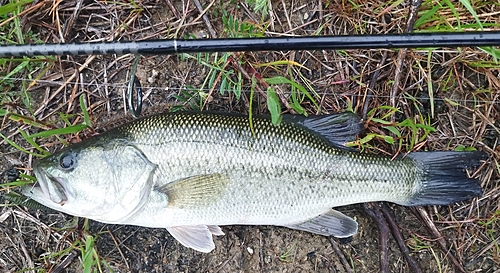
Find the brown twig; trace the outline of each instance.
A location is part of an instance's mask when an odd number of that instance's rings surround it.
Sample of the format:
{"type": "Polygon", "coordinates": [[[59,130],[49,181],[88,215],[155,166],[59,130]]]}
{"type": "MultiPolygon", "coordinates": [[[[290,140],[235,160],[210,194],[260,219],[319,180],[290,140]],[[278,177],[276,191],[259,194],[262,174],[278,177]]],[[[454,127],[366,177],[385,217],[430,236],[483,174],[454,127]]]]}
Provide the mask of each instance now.
{"type": "Polygon", "coordinates": [[[368,109],[370,102],[370,98],[371,98],[373,94],[373,90],[375,83],[378,79],[380,73],[380,69],[384,66],[387,58],[387,51],[384,51],[382,58],[380,62],[377,66],[377,68],[374,72],[370,81],[367,92],[365,101],[363,107],[363,113],[362,117],[365,122],[367,118],[367,116],[368,109]]]}
{"type": "Polygon", "coordinates": [[[77,0],[72,14],[63,28],[63,37],[64,39],[68,38],[69,33],[73,28],[74,23],[76,19],[79,15],[80,13],[83,0],[77,0]]]}
{"type": "Polygon", "coordinates": [[[217,35],[213,27],[212,26],[208,17],[204,11],[204,10],[199,0],[193,0],[193,2],[201,15],[202,15],[202,18],[209,31],[212,38],[217,38],[217,35]]]}
{"type": "Polygon", "coordinates": [[[333,238],[334,237],[329,237],[329,240],[332,247],[334,251],[339,258],[345,270],[345,272],[350,273],[354,272],[353,271],[349,263],[333,238]]]}
{"type": "Polygon", "coordinates": [[[457,271],[462,272],[466,272],[462,265],[460,263],[452,254],[448,248],[445,240],[426,211],[423,207],[415,207],[413,210],[416,215],[421,221],[436,240],[441,249],[454,265],[457,271]]]}
{"type": "Polygon", "coordinates": [[[120,244],[119,244],[109,228],[108,226],[107,230],[115,245],[127,268],[128,269],[130,269],[130,267],[122,251],[121,252],[120,244]]]}
{"type": "Polygon", "coordinates": [[[389,273],[388,250],[389,228],[378,203],[364,203],[364,209],[367,214],[374,220],[378,227],[379,231],[379,236],[380,240],[379,244],[380,256],[380,272],[385,273],[389,273]]]}
{"type": "Polygon", "coordinates": [[[180,19],[181,17],[180,13],[178,11],[175,7],[170,1],[171,0],[165,0],[165,1],[167,5],[170,9],[176,18],[176,19],[180,19]]]}
{"type": "Polygon", "coordinates": [[[75,251],[71,251],[63,260],[60,264],[56,265],[55,268],[48,272],[57,273],[65,271],[66,267],[72,262],[77,255],[75,251]]]}
{"type": "Polygon", "coordinates": [[[412,272],[417,273],[421,273],[422,271],[418,264],[412,256],[410,256],[410,252],[407,246],[399,228],[394,219],[389,208],[386,203],[382,203],[381,211],[385,218],[393,236],[400,250],[412,271],[412,272]]]}
{"type": "MultiPolygon", "coordinates": [[[[399,50],[398,56],[396,64],[396,68],[393,85],[392,84],[390,95],[390,102],[392,107],[396,107],[396,97],[399,90],[399,86],[402,73],[403,63],[406,56],[407,50],[406,48],[399,50]]],[[[411,0],[409,15],[407,22],[406,28],[405,29],[405,33],[409,33],[413,31],[413,27],[416,20],[417,14],[422,1],[420,0],[411,0]]],[[[392,118],[394,119],[394,115],[392,118]]]]}
{"type": "MultiPolygon", "coordinates": [[[[200,18],[204,16],[206,17],[206,12],[214,5],[215,1],[216,0],[214,0],[208,4],[206,8],[201,11],[200,10],[200,15],[193,20],[195,22],[200,19],[200,18]]],[[[200,6],[201,8],[201,5],[200,6]]]]}

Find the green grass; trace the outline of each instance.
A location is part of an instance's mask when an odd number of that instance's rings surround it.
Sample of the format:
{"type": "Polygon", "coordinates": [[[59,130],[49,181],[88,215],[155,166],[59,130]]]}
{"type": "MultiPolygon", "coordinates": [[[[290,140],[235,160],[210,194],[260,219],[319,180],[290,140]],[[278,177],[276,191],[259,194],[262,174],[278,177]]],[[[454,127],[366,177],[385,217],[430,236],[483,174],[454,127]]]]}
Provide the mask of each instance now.
{"type": "Polygon", "coordinates": [[[460,0],[460,5],[456,2],[449,0],[433,1],[435,0],[427,0],[422,3],[422,7],[419,12],[419,17],[415,23],[415,29],[419,31],[465,31],[463,30],[472,28],[478,30],[482,30],[486,27],[498,27],[498,24],[492,23],[483,23],[475,11],[488,5],[494,5],[494,1],[475,1],[472,3],[467,0],[460,0]],[[466,15],[471,15],[475,22],[469,22],[463,23],[460,18],[460,17],[466,15]],[[444,16],[441,14],[451,12],[455,20],[450,22],[449,17],[444,16]]]}
{"type": "MultiPolygon", "coordinates": [[[[195,55],[189,54],[180,54],[180,61],[194,60],[200,65],[207,67],[209,70],[201,86],[195,87],[187,85],[181,92],[173,97],[179,100],[183,105],[173,107],[174,111],[186,109],[190,109],[203,110],[206,100],[213,91],[217,89],[221,95],[232,93],[238,101],[243,91],[243,77],[241,71],[236,71],[230,67],[230,61],[236,61],[242,63],[246,62],[241,58],[238,60],[232,60],[233,55],[229,53],[199,53],[195,55]]],[[[229,37],[233,38],[254,37],[263,37],[264,33],[263,29],[247,22],[242,22],[223,9],[220,11],[225,34],[229,37]]]]}
{"type": "MultiPolygon", "coordinates": [[[[32,99],[28,90],[35,81],[40,79],[48,70],[52,65],[54,58],[38,57],[24,57],[20,58],[0,58],[0,116],[7,114],[6,104],[14,104],[21,101],[25,107],[33,114],[32,105],[32,99]]],[[[38,43],[42,42],[35,33],[30,30],[26,31],[22,28],[20,19],[18,15],[22,10],[24,5],[32,3],[32,0],[23,0],[19,1],[11,1],[0,8],[0,42],[3,44],[24,44],[28,42],[33,43],[38,43]]]]}
{"type": "MultiPolygon", "coordinates": [[[[498,2],[492,1],[476,1],[472,2],[467,0],[459,0],[460,4],[449,0],[436,1],[432,0],[423,1],[422,7],[419,13],[419,17],[414,26],[416,32],[457,32],[473,29],[479,31],[485,28],[496,28],[500,27],[500,24],[488,22],[489,23],[483,23],[477,15],[476,10],[483,8],[489,5],[498,5],[498,2]],[[460,17],[465,15],[466,16],[471,16],[475,20],[472,22],[462,23],[460,17]],[[450,22],[449,18],[441,15],[449,11],[452,13],[455,19],[456,20],[450,22]],[[465,10],[469,13],[468,14],[462,11],[460,13],[458,9],[465,10]]],[[[500,51],[494,47],[480,47],[484,51],[493,57],[498,68],[498,60],[500,56],[500,51]]]]}
{"type": "Polygon", "coordinates": [[[264,37],[266,28],[265,25],[259,25],[249,22],[245,21],[241,21],[228,12],[224,9],[221,9],[221,13],[222,15],[221,20],[224,27],[224,33],[230,38],[237,38],[264,37]]]}
{"type": "Polygon", "coordinates": [[[270,0],[245,0],[245,1],[256,13],[260,13],[263,19],[269,12],[269,10],[268,9],[270,4],[270,0]]]}
{"type": "MultiPolygon", "coordinates": [[[[294,74],[290,68],[287,76],[280,75],[268,77],[264,77],[258,72],[268,68],[279,73],[280,67],[284,66],[304,68],[301,64],[287,60],[279,60],[267,63],[250,63],[243,55],[239,55],[239,59],[234,59],[235,54],[227,53],[199,53],[195,55],[189,54],[180,54],[180,61],[194,60],[200,65],[204,66],[209,69],[201,85],[197,87],[187,85],[184,90],[173,96],[182,104],[173,107],[173,111],[188,109],[204,110],[208,98],[216,89],[222,95],[233,94],[238,101],[241,97],[242,93],[248,91],[248,84],[244,86],[244,80],[241,71],[236,70],[231,66],[231,62],[237,62],[243,67],[250,66],[252,71],[248,71],[258,79],[255,83],[263,86],[267,97],[267,107],[271,115],[273,124],[279,124],[283,106],[276,91],[277,85],[284,85],[287,90],[291,90],[288,100],[289,107],[299,114],[307,114],[301,104],[306,100],[310,102],[315,106],[317,111],[319,111],[319,107],[314,98],[319,98],[314,88],[306,77],[297,69],[294,74]],[[298,78],[303,84],[293,79],[298,78]]],[[[263,37],[266,26],[257,26],[248,22],[242,22],[223,9],[220,12],[225,34],[229,37],[235,38],[248,37],[263,37]]],[[[251,87],[255,89],[255,84],[251,87]]]]}
{"type": "Polygon", "coordinates": [[[417,236],[413,235],[412,238],[407,245],[408,245],[409,248],[415,252],[430,251],[436,262],[437,267],[437,271],[435,272],[443,272],[442,263],[443,265],[443,263],[438,256],[436,252],[431,245],[417,237],[417,236]]]}
{"type": "MultiPolygon", "coordinates": [[[[62,137],[63,135],[76,134],[87,128],[92,127],[92,123],[84,102],[83,95],[80,95],[80,108],[83,115],[83,123],[74,124],[69,120],[77,116],[72,114],[71,115],[59,113],[60,119],[55,122],[63,121],[66,127],[56,128],[48,130],[44,130],[38,133],[29,135],[24,131],[18,128],[18,131],[26,142],[30,144],[30,148],[24,148],[10,139],[0,132],[0,137],[4,139],[9,144],[18,150],[25,153],[30,154],[36,157],[42,158],[49,155],[49,153],[35,142],[35,138],[43,138],[56,137],[62,144],[69,145],[62,137]],[[33,149],[37,150],[38,152],[30,151],[33,149]]],[[[6,116],[15,121],[17,120],[36,128],[45,129],[48,127],[46,124],[38,122],[31,118],[18,115],[13,113],[11,114],[7,113],[6,116]]]]}
{"type": "Polygon", "coordinates": [[[95,246],[95,242],[97,239],[97,235],[92,235],[89,231],[89,226],[88,219],[85,219],[83,234],[81,238],[77,242],[75,247],[80,251],[81,255],[82,264],[84,273],[103,272],[102,265],[107,267],[108,271],[113,272],[107,263],[103,260],[100,257],[95,246]]]}
{"type": "MultiPolygon", "coordinates": [[[[243,85],[243,79],[242,72],[229,68],[229,58],[232,58],[231,54],[227,53],[221,55],[218,53],[211,54],[207,53],[201,53],[196,56],[189,54],[182,54],[181,59],[184,60],[190,59],[195,60],[201,65],[207,67],[209,71],[202,84],[198,87],[188,86],[174,97],[179,100],[183,105],[174,107],[174,110],[190,109],[203,110],[206,104],[206,100],[213,91],[217,89],[221,95],[233,94],[238,101],[241,97],[242,92],[246,92],[243,85]]],[[[279,85],[285,85],[290,91],[290,96],[288,100],[290,107],[299,114],[306,115],[306,111],[301,105],[305,100],[310,101],[319,111],[319,107],[314,97],[318,97],[308,80],[298,72],[298,76],[306,83],[307,88],[293,79],[294,77],[291,72],[289,77],[281,76],[275,76],[267,78],[261,78],[256,81],[265,86],[268,85],[266,90],[267,98],[267,106],[272,118],[274,124],[278,124],[283,107],[277,94],[275,88],[279,85]]],[[[267,64],[257,64],[256,67],[263,67],[285,65],[290,65],[289,61],[278,61],[267,64]]],[[[246,65],[245,60],[239,60],[242,66],[246,65]]]]}
{"type": "MultiPolygon", "coordinates": [[[[55,232],[65,232],[65,243],[68,246],[43,256],[42,257],[43,263],[50,266],[54,260],[61,260],[75,251],[80,254],[81,268],[82,272],[86,273],[103,272],[113,272],[113,271],[107,262],[103,259],[100,256],[95,245],[98,238],[99,234],[92,234],[89,230],[89,220],[85,218],[82,230],[78,230],[78,217],[74,217],[72,221],[68,222],[65,227],[59,229],[53,228],[55,232]],[[68,235],[72,233],[76,235],[76,239],[71,239],[72,236],[68,235]],[[103,270],[104,267],[106,271],[103,270]]],[[[39,272],[47,272],[45,268],[34,268],[39,272]]]]}
{"type": "MultiPolygon", "coordinates": [[[[498,2],[490,1],[475,1],[461,0],[458,2],[453,2],[449,0],[433,1],[435,0],[428,0],[423,2],[422,6],[419,13],[419,17],[414,26],[416,32],[452,32],[469,31],[472,29],[479,31],[485,28],[499,28],[500,24],[489,22],[482,22],[478,16],[476,11],[489,5],[498,5],[498,2]],[[442,15],[450,13],[455,20],[450,20],[449,16],[442,15]]],[[[479,47],[482,51],[493,57],[493,60],[483,58],[471,60],[465,58],[456,61],[463,63],[472,67],[494,69],[500,68],[498,61],[500,58],[500,50],[494,47],[479,47]]],[[[430,101],[431,113],[431,117],[434,117],[434,100],[433,96],[434,92],[431,79],[432,63],[432,58],[434,49],[428,49],[427,60],[427,68],[422,70],[427,71],[427,88],[430,101]]],[[[453,86],[455,75],[451,69],[449,75],[442,90],[444,91],[453,86]]]]}
{"type": "Polygon", "coordinates": [[[298,241],[294,241],[285,251],[279,256],[279,260],[283,262],[287,262],[288,263],[293,262],[293,258],[294,254],[292,252],[296,246],[297,242],[298,241]]]}
{"type": "Polygon", "coordinates": [[[383,129],[384,134],[378,133],[367,133],[367,135],[361,139],[348,143],[348,146],[353,147],[358,147],[363,150],[373,150],[377,148],[371,144],[376,140],[380,140],[390,145],[398,145],[398,151],[410,151],[419,143],[425,141],[425,140],[429,134],[436,131],[434,127],[430,125],[430,118],[424,118],[420,115],[413,118],[407,118],[399,122],[391,122],[390,120],[393,115],[398,112],[402,112],[398,109],[390,106],[380,106],[371,110],[367,114],[367,118],[373,126],[383,129]]]}
{"type": "MultiPolygon", "coordinates": [[[[233,55],[229,53],[199,53],[195,55],[183,53],[179,55],[181,61],[194,60],[200,65],[207,67],[209,70],[202,84],[197,87],[186,85],[183,91],[173,96],[183,104],[172,107],[174,111],[189,109],[203,110],[207,99],[211,93],[217,89],[221,95],[233,94],[238,101],[243,91],[243,77],[241,71],[236,71],[230,67],[230,61],[245,63],[244,59],[233,60],[233,55]]],[[[248,22],[242,22],[229,13],[225,9],[221,9],[220,12],[225,34],[229,37],[233,38],[256,37],[264,37],[264,29],[248,22]]]]}
{"type": "MultiPolygon", "coordinates": [[[[30,88],[51,68],[55,58],[51,57],[42,57],[37,57],[0,58],[0,117],[3,121],[2,125],[8,120],[14,123],[27,125],[27,127],[39,128],[43,130],[56,128],[52,125],[37,121],[33,114],[33,99],[31,95],[30,88]],[[21,106],[27,110],[27,115],[21,114],[15,110],[21,106]]],[[[21,25],[21,19],[18,15],[22,12],[24,6],[33,3],[33,0],[22,0],[16,1],[12,0],[0,7],[0,44],[9,44],[41,43],[43,41],[39,39],[37,34],[24,26],[21,25]]],[[[21,204],[28,207],[46,209],[45,207],[14,192],[12,189],[34,183],[37,178],[21,173],[20,178],[13,182],[3,183],[0,187],[2,194],[5,199],[10,201],[11,204],[4,204],[1,206],[12,206],[12,204],[21,204]]],[[[26,144],[19,144],[8,138],[4,133],[0,133],[0,140],[4,140],[7,144],[24,153],[32,155],[39,158],[47,156],[49,153],[37,144],[33,137],[28,134],[25,130],[17,129],[17,134],[20,134],[26,144]]],[[[62,257],[65,253],[57,252],[41,259],[50,259],[50,257],[62,257]]],[[[63,131],[59,132],[58,137],[68,131],[63,131]]],[[[39,268],[35,271],[42,272],[46,270],[39,268]]],[[[42,132],[40,137],[51,133],[50,133],[42,132]]],[[[71,249],[66,252],[69,253],[71,249]]]]}

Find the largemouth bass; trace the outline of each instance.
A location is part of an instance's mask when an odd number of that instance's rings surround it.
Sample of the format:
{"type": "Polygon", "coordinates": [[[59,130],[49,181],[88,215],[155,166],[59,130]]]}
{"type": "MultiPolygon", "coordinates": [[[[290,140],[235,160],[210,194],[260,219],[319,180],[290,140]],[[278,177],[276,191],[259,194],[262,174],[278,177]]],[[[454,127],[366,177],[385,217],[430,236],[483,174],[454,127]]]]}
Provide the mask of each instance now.
{"type": "Polygon", "coordinates": [[[156,228],[165,228],[183,245],[206,253],[215,248],[212,235],[223,235],[220,225],[271,225],[282,226],[328,236],[349,237],[357,232],[357,223],[351,218],[331,208],[360,202],[387,201],[408,206],[433,205],[445,205],[482,195],[482,189],[475,179],[468,178],[463,169],[477,165],[484,156],[483,152],[418,152],[392,160],[387,157],[360,153],[342,145],[356,138],[362,127],[355,114],[347,112],[338,114],[306,117],[300,116],[284,116],[280,126],[274,126],[267,118],[253,118],[251,128],[248,116],[208,113],[174,113],[157,115],[137,120],[71,146],[35,163],[33,169],[39,183],[22,189],[25,195],[46,206],[62,212],[106,223],[135,225],[156,228]]]}

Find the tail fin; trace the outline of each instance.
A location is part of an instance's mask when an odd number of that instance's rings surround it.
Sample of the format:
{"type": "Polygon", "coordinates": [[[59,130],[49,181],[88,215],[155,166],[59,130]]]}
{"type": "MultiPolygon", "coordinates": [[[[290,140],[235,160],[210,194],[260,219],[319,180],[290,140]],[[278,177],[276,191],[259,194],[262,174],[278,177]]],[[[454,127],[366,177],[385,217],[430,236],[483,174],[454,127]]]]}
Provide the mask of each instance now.
{"type": "Polygon", "coordinates": [[[420,177],[422,181],[420,188],[414,194],[410,200],[406,205],[414,206],[433,205],[446,205],[473,198],[482,195],[482,190],[480,185],[476,179],[470,178],[466,175],[465,170],[472,167],[476,167],[480,165],[480,161],[487,158],[486,153],[478,151],[472,152],[421,152],[411,153],[406,157],[413,159],[420,170],[420,177]]]}

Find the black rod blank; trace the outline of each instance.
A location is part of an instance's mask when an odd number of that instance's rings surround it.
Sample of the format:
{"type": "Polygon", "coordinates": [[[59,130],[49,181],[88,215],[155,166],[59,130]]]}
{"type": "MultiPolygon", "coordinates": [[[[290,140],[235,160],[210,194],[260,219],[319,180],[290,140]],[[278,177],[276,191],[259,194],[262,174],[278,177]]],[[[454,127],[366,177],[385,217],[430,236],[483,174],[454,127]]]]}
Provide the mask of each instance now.
{"type": "Polygon", "coordinates": [[[68,44],[40,44],[18,45],[0,45],[0,57],[11,57],[45,55],[58,55],[125,54],[160,55],[180,53],[215,52],[293,50],[316,50],[329,49],[333,50],[350,49],[408,48],[482,46],[500,46],[500,31],[493,31],[489,32],[465,32],[443,33],[420,33],[377,35],[350,35],[328,36],[285,37],[265,38],[203,39],[182,39],[148,40],[133,42],[86,43],[68,44]]]}

